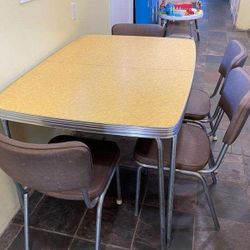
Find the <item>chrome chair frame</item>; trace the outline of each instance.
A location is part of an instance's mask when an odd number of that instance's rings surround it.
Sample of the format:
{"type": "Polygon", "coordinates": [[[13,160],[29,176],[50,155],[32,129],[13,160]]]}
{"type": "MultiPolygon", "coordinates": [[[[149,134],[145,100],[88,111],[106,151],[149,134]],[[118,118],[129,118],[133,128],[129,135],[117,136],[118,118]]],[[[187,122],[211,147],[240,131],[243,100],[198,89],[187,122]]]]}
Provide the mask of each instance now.
{"type": "MultiPolygon", "coordinates": [[[[219,108],[218,104],[215,110],[213,115],[212,116],[210,111],[207,118],[208,119],[203,119],[199,121],[202,123],[209,123],[211,130],[211,132],[209,134],[210,138],[211,136],[214,141],[218,141],[217,140],[216,132],[217,128],[215,130],[215,126],[214,122],[218,116],[219,114],[219,108]]],[[[219,91],[223,86],[224,82],[224,78],[221,74],[218,80],[215,88],[210,98],[211,99],[216,96],[219,91]]]]}
{"type": "Polygon", "coordinates": [[[221,74],[218,80],[215,88],[211,96],[209,97],[212,98],[217,95],[218,92],[221,88],[223,84],[222,82],[224,78],[221,74]]]}
{"type": "MultiPolygon", "coordinates": [[[[107,191],[113,178],[115,171],[116,173],[117,196],[116,204],[118,205],[122,205],[121,187],[120,180],[120,174],[119,161],[118,159],[118,163],[114,169],[102,194],[98,197],[95,199],[91,201],[89,197],[88,193],[86,190],[82,190],[83,192],[83,199],[87,208],[93,208],[97,205],[96,229],[96,239],[95,250],[100,250],[100,242],[101,226],[102,212],[104,199],[107,191]]],[[[23,213],[24,219],[24,226],[25,250],[30,250],[29,233],[29,219],[28,204],[29,198],[28,187],[22,187],[22,185],[16,182],[15,183],[16,188],[21,209],[23,213]]],[[[4,120],[1,124],[6,135],[11,139],[11,135],[8,121],[4,120]]]]}
{"type": "MultiPolygon", "coordinates": [[[[217,128],[215,126],[215,128],[213,127],[217,124],[214,124],[214,120],[218,117],[216,116],[219,115],[218,110],[217,111],[218,105],[213,115],[212,117],[211,114],[212,113],[209,113],[207,119],[200,120],[200,122],[207,123],[209,123],[211,129],[211,133],[209,133],[209,137],[210,135],[215,142],[217,139],[216,132],[217,128]]],[[[216,85],[216,86],[212,94],[211,96],[210,94],[210,99],[214,98],[223,87],[224,85],[225,79],[229,73],[228,71],[226,76],[225,76],[221,73],[216,85]]],[[[231,70],[235,68],[236,67],[243,67],[248,56],[246,50],[246,49],[243,45],[242,50],[244,50],[243,54],[232,64],[231,65],[231,70]],[[245,55],[244,53],[245,51],[245,55]],[[239,66],[236,66],[237,65],[239,66]]]]}
{"type": "Polygon", "coordinates": [[[204,119],[200,121],[200,122],[204,124],[209,123],[211,130],[208,134],[209,137],[213,137],[211,138],[215,141],[217,141],[217,138],[216,133],[222,119],[224,114],[224,111],[220,108],[218,104],[217,104],[216,108],[212,117],[209,113],[208,119],[204,119]]]}
{"type": "MultiPolygon", "coordinates": [[[[95,250],[100,250],[101,235],[101,231],[102,213],[104,199],[107,191],[113,178],[114,174],[115,173],[116,173],[117,195],[117,199],[116,201],[117,205],[121,205],[122,203],[121,191],[120,180],[119,166],[117,165],[114,169],[103,192],[100,196],[96,198],[91,201],[88,194],[87,190],[82,190],[83,194],[83,199],[87,208],[89,209],[93,208],[97,205],[96,226],[96,237],[95,250]]],[[[23,206],[22,208],[24,217],[24,230],[25,246],[25,250],[29,250],[30,248],[29,235],[29,218],[28,205],[29,197],[28,188],[26,187],[23,188],[20,184],[17,184],[18,190],[21,191],[22,200],[23,206]]]]}
{"type": "MultiPolygon", "coordinates": [[[[206,180],[205,175],[211,175],[213,180],[213,184],[216,181],[215,172],[219,167],[226,153],[229,146],[230,145],[224,144],[223,144],[222,148],[215,162],[214,157],[211,149],[211,145],[210,143],[210,147],[211,153],[210,160],[207,169],[199,170],[201,171],[196,172],[184,170],[176,169],[176,173],[188,176],[191,176],[196,178],[201,181],[206,198],[213,220],[215,227],[216,231],[220,229],[220,225],[216,213],[213,202],[208,189],[208,185],[206,180]]],[[[142,169],[144,168],[153,169],[157,170],[157,166],[144,164],[138,161],[135,162],[138,164],[137,175],[136,191],[135,206],[135,216],[138,216],[139,212],[140,187],[141,185],[141,177],[142,169]]],[[[193,124],[199,126],[206,132],[206,128],[205,127],[201,122],[197,121],[195,121],[185,120],[184,122],[193,124]]],[[[163,170],[170,171],[169,167],[165,166],[163,170]]]]}

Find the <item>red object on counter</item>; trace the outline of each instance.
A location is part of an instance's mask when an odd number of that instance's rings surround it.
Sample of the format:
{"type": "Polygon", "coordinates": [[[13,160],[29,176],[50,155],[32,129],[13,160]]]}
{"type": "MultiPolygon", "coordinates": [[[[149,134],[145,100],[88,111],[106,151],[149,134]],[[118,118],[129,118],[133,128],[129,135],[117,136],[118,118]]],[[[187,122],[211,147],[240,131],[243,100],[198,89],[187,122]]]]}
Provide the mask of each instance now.
{"type": "Polygon", "coordinates": [[[174,8],[177,10],[185,10],[192,9],[193,8],[193,4],[191,3],[176,3],[175,5],[174,3],[174,8]]]}
{"type": "Polygon", "coordinates": [[[191,9],[187,9],[186,11],[186,15],[194,15],[194,11],[191,9]]]}

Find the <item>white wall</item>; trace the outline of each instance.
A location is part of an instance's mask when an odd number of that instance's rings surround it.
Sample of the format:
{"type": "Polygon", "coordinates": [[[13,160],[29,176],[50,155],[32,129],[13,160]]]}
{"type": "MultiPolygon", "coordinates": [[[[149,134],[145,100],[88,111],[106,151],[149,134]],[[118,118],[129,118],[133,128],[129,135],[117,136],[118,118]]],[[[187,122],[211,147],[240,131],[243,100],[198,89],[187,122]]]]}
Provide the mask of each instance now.
{"type": "MultiPolygon", "coordinates": [[[[0,90],[5,88],[9,84],[18,77],[26,72],[52,53],[82,34],[91,33],[109,33],[109,17],[108,13],[109,7],[108,0],[74,0],[77,5],[77,18],[74,22],[71,18],[71,10],[70,8],[71,0],[33,0],[25,4],[20,5],[18,0],[0,0],[0,90]]],[[[15,188],[11,180],[0,170],[0,235],[19,207],[15,188]]],[[[46,143],[55,133],[61,133],[61,131],[56,131],[51,129],[20,125],[12,123],[11,128],[13,132],[13,137],[25,141],[46,143]]]]}
{"type": "Polygon", "coordinates": [[[110,1],[112,0],[78,0],[80,8],[83,12],[83,14],[80,18],[82,22],[84,33],[91,33],[110,34],[110,1]]]}
{"type": "Polygon", "coordinates": [[[110,0],[110,13],[111,21],[110,25],[113,26],[114,24],[121,23],[133,23],[133,12],[134,8],[133,5],[133,0],[110,0]]]}
{"type": "Polygon", "coordinates": [[[236,23],[236,28],[240,30],[249,30],[250,28],[250,1],[248,0],[240,0],[239,9],[238,15],[236,23]]]}

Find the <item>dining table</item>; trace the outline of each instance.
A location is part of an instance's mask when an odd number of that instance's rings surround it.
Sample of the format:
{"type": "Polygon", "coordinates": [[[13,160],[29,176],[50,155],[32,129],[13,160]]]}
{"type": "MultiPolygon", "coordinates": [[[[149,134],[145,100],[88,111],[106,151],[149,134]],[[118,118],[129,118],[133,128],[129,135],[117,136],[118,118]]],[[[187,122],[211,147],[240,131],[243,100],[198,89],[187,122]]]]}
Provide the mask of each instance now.
{"type": "Polygon", "coordinates": [[[161,240],[161,249],[165,249],[171,243],[171,237],[173,214],[175,171],[176,149],[178,133],[182,124],[186,106],[192,85],[196,58],[196,49],[194,41],[189,39],[148,37],[97,35],[84,35],[73,41],[44,60],[12,83],[0,93],[0,117],[5,134],[11,138],[11,132],[9,126],[9,121],[20,123],[37,125],[47,127],[72,130],[87,133],[142,138],[151,138],[156,140],[158,148],[158,160],[160,232],[161,240]],[[170,154],[168,193],[167,200],[165,196],[164,169],[164,154],[170,154]],[[167,139],[172,141],[170,152],[164,152],[163,142],[167,139]]]}

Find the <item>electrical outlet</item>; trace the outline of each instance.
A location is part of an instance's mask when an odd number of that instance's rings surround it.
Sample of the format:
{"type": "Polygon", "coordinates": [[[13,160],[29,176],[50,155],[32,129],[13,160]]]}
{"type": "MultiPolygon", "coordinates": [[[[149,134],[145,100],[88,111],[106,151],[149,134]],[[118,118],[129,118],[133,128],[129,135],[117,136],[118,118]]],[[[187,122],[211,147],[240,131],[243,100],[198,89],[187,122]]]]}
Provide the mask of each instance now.
{"type": "Polygon", "coordinates": [[[77,8],[75,7],[77,7],[75,2],[71,2],[71,16],[72,20],[76,20],[77,18],[77,8]]]}

